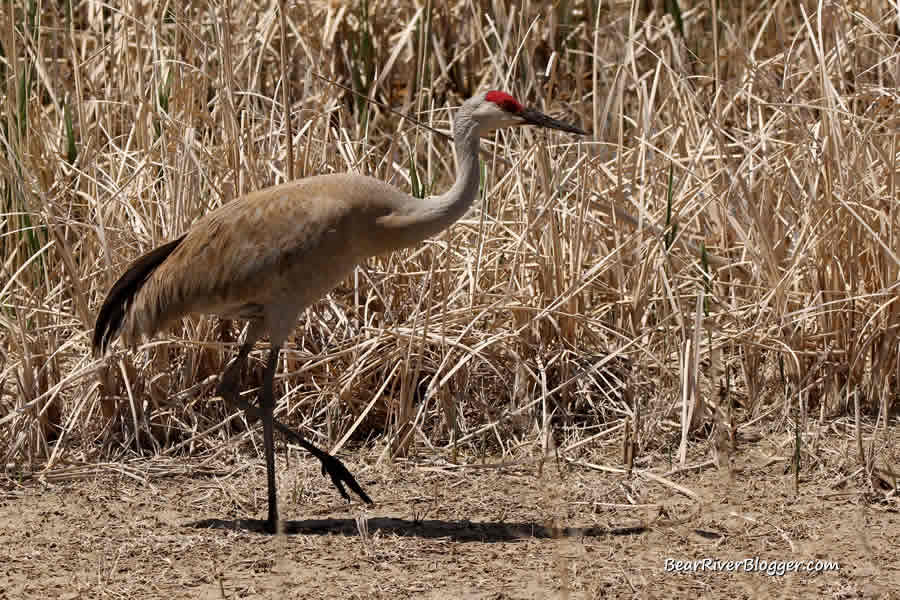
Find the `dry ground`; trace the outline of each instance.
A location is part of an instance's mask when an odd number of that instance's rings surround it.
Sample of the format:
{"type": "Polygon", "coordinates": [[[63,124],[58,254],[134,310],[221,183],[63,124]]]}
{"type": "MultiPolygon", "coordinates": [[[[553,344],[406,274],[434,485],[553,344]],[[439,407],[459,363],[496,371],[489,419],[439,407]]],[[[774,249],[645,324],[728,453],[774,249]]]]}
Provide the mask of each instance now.
{"type": "MultiPolygon", "coordinates": [[[[65,482],[8,486],[0,508],[0,593],[2,599],[50,597],[201,598],[614,598],[730,597],[739,598],[900,598],[900,560],[896,553],[900,522],[897,498],[866,492],[861,474],[839,483],[828,466],[809,467],[801,482],[801,496],[794,499],[785,461],[766,440],[742,447],[733,460],[733,474],[711,465],[669,474],[669,480],[699,497],[702,503],[676,491],[672,485],[550,460],[539,475],[537,464],[517,464],[500,469],[476,466],[460,467],[434,460],[376,466],[375,455],[344,456],[378,504],[374,509],[343,505],[309,459],[279,453],[281,507],[288,535],[272,537],[260,532],[260,522],[244,518],[265,516],[265,474],[262,460],[242,458],[209,466],[183,459],[110,465],[106,472],[65,482]],[[747,559],[826,560],[840,563],[837,572],[776,574],[723,572],[666,573],[665,559],[747,559]]],[[[833,456],[852,454],[831,439],[833,456]]],[[[585,461],[596,465],[604,457],[594,456],[585,461]]],[[[665,473],[667,465],[655,465],[654,472],[665,473]]]]}

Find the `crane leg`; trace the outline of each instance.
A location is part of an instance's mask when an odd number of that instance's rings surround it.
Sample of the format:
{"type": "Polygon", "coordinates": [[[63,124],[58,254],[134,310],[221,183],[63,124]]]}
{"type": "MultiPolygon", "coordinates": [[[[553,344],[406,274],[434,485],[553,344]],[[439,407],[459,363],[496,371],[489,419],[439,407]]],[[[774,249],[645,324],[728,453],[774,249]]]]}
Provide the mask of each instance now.
{"type": "Polygon", "coordinates": [[[260,398],[260,405],[262,413],[264,441],[267,476],[268,515],[266,528],[269,533],[277,533],[278,527],[278,519],[274,451],[274,397],[273,384],[280,346],[273,345],[268,356],[264,377],[263,386],[260,398]]]}
{"type": "MultiPolygon", "coordinates": [[[[237,406],[244,411],[249,424],[261,419],[260,410],[240,396],[240,377],[243,367],[246,363],[249,353],[253,349],[255,342],[248,341],[242,345],[237,356],[230,361],[222,375],[216,390],[216,394],[225,400],[226,406],[230,407],[237,406]]],[[[284,425],[275,418],[273,422],[274,428],[287,437],[295,440],[303,438],[298,432],[284,425]]]]}
{"type": "MultiPolygon", "coordinates": [[[[284,425],[273,417],[272,424],[281,434],[295,442],[321,461],[323,475],[328,475],[343,498],[349,501],[350,497],[344,487],[344,483],[366,503],[374,503],[339,459],[321,450],[309,442],[298,432],[284,425]]],[[[260,410],[239,395],[240,377],[243,367],[258,338],[251,329],[237,356],[227,365],[216,391],[230,406],[236,405],[244,410],[248,420],[251,423],[265,416],[260,414],[260,410]]],[[[265,393],[265,381],[262,393],[265,393]]],[[[266,374],[268,377],[268,364],[266,374]]],[[[272,374],[274,378],[274,365],[272,374]]]]}

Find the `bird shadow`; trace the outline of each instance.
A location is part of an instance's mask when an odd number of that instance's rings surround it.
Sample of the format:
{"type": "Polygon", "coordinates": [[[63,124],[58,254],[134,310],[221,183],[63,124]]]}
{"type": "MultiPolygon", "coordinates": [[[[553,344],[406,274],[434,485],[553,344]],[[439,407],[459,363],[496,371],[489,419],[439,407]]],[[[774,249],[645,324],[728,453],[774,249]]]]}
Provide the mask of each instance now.
{"type": "MultiPolygon", "coordinates": [[[[368,534],[379,532],[405,537],[418,537],[427,539],[442,538],[460,542],[512,542],[527,539],[546,539],[600,537],[612,535],[636,535],[648,530],[645,524],[625,527],[553,527],[531,522],[475,522],[467,520],[413,520],[385,517],[372,517],[367,519],[368,534]]],[[[359,531],[356,519],[329,518],[286,521],[282,521],[283,532],[287,535],[332,535],[359,536],[359,531]]],[[[222,529],[266,533],[266,520],[244,519],[231,520],[211,518],[188,523],[188,527],[204,529],[222,529]]]]}

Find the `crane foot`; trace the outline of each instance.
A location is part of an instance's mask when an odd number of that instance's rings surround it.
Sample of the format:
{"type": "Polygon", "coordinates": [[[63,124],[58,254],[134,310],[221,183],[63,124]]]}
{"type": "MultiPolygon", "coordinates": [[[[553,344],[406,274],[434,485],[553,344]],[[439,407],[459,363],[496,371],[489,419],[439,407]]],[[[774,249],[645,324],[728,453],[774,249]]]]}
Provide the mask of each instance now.
{"type": "Polygon", "coordinates": [[[342,497],[348,501],[352,501],[352,499],[344,488],[344,483],[366,503],[370,505],[374,504],[370,498],[363,490],[353,476],[340,460],[329,454],[322,452],[318,457],[322,463],[322,474],[330,477],[333,484],[338,490],[342,497]]]}

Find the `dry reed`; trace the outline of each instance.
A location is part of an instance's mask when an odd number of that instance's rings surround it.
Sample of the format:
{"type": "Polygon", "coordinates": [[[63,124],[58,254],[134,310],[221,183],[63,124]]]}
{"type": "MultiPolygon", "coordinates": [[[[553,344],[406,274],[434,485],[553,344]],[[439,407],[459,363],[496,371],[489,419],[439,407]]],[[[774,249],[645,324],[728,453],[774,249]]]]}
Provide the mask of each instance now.
{"type": "MultiPolygon", "coordinates": [[[[897,7],[891,3],[737,2],[716,10],[701,2],[674,18],[639,3],[508,3],[472,0],[453,3],[323,2],[125,3],[36,3],[0,5],[0,75],[5,84],[0,147],[0,456],[18,476],[62,463],[113,460],[136,453],[207,452],[236,427],[229,408],[211,400],[217,375],[234,347],[238,325],[209,318],[189,320],[131,354],[118,346],[107,360],[92,359],[88,343],[96,308],[130,259],[185,230],[196,218],[239,195],[295,176],[348,171],[370,174],[421,195],[447,188],[454,174],[452,148],[446,141],[329,82],[334,81],[448,132],[451,109],[476,90],[500,87],[540,109],[594,130],[581,142],[542,132],[519,130],[497,134],[484,163],[483,202],[447,233],[410,251],[371,260],[301,319],[277,378],[278,415],[330,445],[372,439],[378,449],[540,454],[554,447],[576,456],[592,444],[629,443],[629,464],[648,452],[677,453],[676,444],[692,445],[705,425],[727,429],[731,440],[762,417],[807,444],[834,419],[856,418],[860,461],[871,472],[896,404],[900,363],[897,297],[900,215],[900,62],[897,7]]],[[[249,382],[259,382],[262,368],[256,361],[249,382]]]]}

